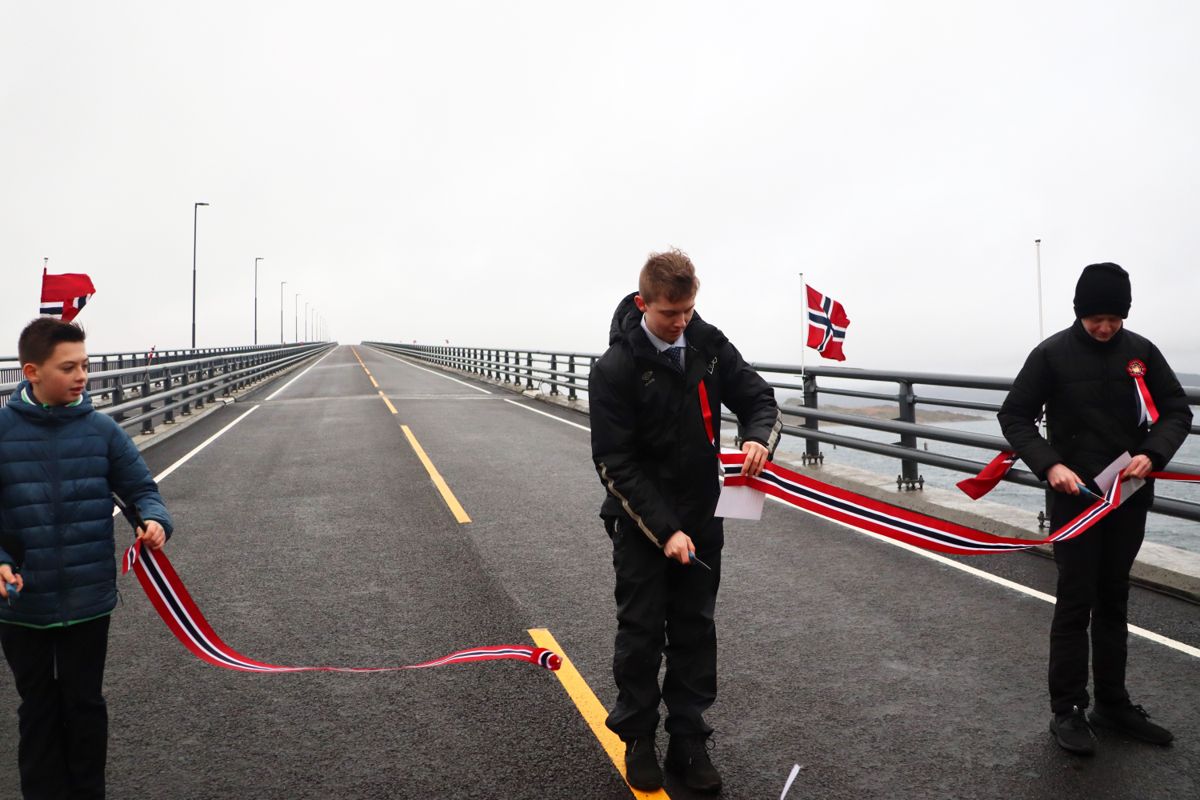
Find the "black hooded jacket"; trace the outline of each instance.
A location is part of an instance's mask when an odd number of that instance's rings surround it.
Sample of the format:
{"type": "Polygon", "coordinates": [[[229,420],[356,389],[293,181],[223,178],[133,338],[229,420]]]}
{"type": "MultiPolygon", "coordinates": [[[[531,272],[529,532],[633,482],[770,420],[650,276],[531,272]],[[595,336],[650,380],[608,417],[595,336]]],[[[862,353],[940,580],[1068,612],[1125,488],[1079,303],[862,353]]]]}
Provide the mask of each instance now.
{"type": "MultiPolygon", "coordinates": [[[[1122,327],[1107,343],[1093,339],[1078,320],[1069,328],[1056,333],[1037,346],[1028,357],[998,415],[1004,436],[1029,468],[1043,480],[1050,467],[1062,462],[1088,482],[1123,452],[1148,455],[1156,471],[1164,468],[1188,435],[1193,416],[1181,384],[1157,347],[1144,337],[1122,327]],[[1137,360],[1145,370],[1144,379],[1160,417],[1152,427],[1140,421],[1138,391],[1129,366],[1137,360]],[[1040,436],[1035,423],[1044,403],[1049,441],[1040,436]]],[[[1147,505],[1153,496],[1149,486],[1134,496],[1147,505]]]]}
{"type": "Polygon", "coordinates": [[[633,292],[618,304],[610,331],[610,347],[591,369],[589,391],[593,461],[608,494],[600,510],[601,517],[628,516],[660,548],[679,529],[694,536],[712,519],[719,492],[717,455],[720,437],[720,411],[722,403],[738,416],[744,439],[759,442],[773,452],[778,442],[782,421],[771,387],[752,369],[720,330],[694,315],[685,332],[687,344],[682,375],[651,343],[641,326],[642,313],[636,308],[633,292]],[[702,380],[706,389],[717,445],[707,437],[698,387],[702,380]]]}

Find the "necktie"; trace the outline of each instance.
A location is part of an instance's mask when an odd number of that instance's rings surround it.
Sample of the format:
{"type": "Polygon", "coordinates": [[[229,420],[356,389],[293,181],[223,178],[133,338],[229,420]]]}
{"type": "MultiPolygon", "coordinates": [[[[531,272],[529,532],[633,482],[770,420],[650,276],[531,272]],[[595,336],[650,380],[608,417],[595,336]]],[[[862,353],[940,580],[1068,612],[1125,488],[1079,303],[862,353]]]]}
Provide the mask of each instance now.
{"type": "Polygon", "coordinates": [[[683,371],[682,358],[683,347],[674,346],[666,349],[663,353],[677,370],[681,372],[683,371]]]}

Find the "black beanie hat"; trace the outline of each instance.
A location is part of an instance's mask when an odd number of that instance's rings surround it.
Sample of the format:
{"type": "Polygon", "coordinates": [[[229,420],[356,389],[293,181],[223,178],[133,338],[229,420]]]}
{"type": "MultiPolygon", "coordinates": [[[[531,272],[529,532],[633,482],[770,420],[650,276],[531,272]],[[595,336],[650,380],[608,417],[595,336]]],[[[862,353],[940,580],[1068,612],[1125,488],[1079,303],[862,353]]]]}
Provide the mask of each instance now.
{"type": "Polygon", "coordinates": [[[1083,271],[1077,283],[1074,299],[1074,308],[1077,319],[1095,315],[1113,314],[1126,319],[1131,305],[1131,286],[1128,273],[1117,264],[1108,262],[1088,265],[1083,271]]]}

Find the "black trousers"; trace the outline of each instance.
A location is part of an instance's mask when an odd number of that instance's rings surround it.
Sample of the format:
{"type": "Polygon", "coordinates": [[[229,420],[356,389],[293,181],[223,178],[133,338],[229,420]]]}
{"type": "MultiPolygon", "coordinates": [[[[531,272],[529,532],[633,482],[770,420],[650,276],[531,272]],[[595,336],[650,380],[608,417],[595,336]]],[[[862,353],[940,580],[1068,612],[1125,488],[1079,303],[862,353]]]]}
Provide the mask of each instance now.
{"type": "Polygon", "coordinates": [[[696,555],[711,567],[711,572],[696,564],[684,565],[668,557],[628,518],[605,521],[613,542],[618,628],[615,641],[613,670],[618,692],[616,703],[607,718],[606,725],[624,740],[647,736],[657,731],[660,700],[667,706],[666,730],[673,735],[709,735],[712,731],[702,715],[715,701],[717,656],[714,611],[719,582],[723,539],[723,520],[715,519],[698,534],[688,532],[696,546],[696,555]],[[659,673],[664,653],[668,662],[660,690],[659,673]]]}
{"type": "MultiPolygon", "coordinates": [[[[1069,712],[1073,706],[1088,707],[1089,623],[1095,699],[1102,704],[1124,704],[1129,698],[1125,683],[1127,654],[1127,612],[1130,570],[1144,538],[1147,509],[1144,503],[1131,501],[1111,513],[1099,523],[1075,539],[1053,545],[1058,570],[1057,597],[1050,638],[1049,683],[1052,711],[1056,714],[1069,712]]],[[[1054,495],[1051,511],[1052,530],[1057,530],[1076,516],[1091,503],[1091,498],[1080,499],[1064,495],[1054,495]]]]}
{"type": "Polygon", "coordinates": [[[20,697],[18,757],[22,794],[26,800],[104,798],[108,719],[102,688],[110,618],[105,617],[60,628],[36,629],[0,623],[0,645],[11,668],[20,697]]]}

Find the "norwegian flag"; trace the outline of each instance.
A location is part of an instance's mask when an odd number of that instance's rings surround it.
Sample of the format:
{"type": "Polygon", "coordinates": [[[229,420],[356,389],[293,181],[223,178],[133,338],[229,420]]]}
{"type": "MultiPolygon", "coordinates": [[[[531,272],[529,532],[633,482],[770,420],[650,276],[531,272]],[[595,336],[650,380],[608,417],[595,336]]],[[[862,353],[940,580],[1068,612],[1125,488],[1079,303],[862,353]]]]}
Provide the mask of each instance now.
{"type": "Polygon", "coordinates": [[[807,346],[816,350],[825,358],[841,361],[846,360],[842,349],[846,331],[850,321],[843,307],[840,303],[829,298],[810,286],[806,286],[808,311],[808,323],[807,346]]]}
{"type": "Polygon", "coordinates": [[[53,316],[68,322],[73,320],[96,291],[91,280],[87,274],[64,274],[50,275],[44,267],[41,295],[40,314],[53,316]]]}

